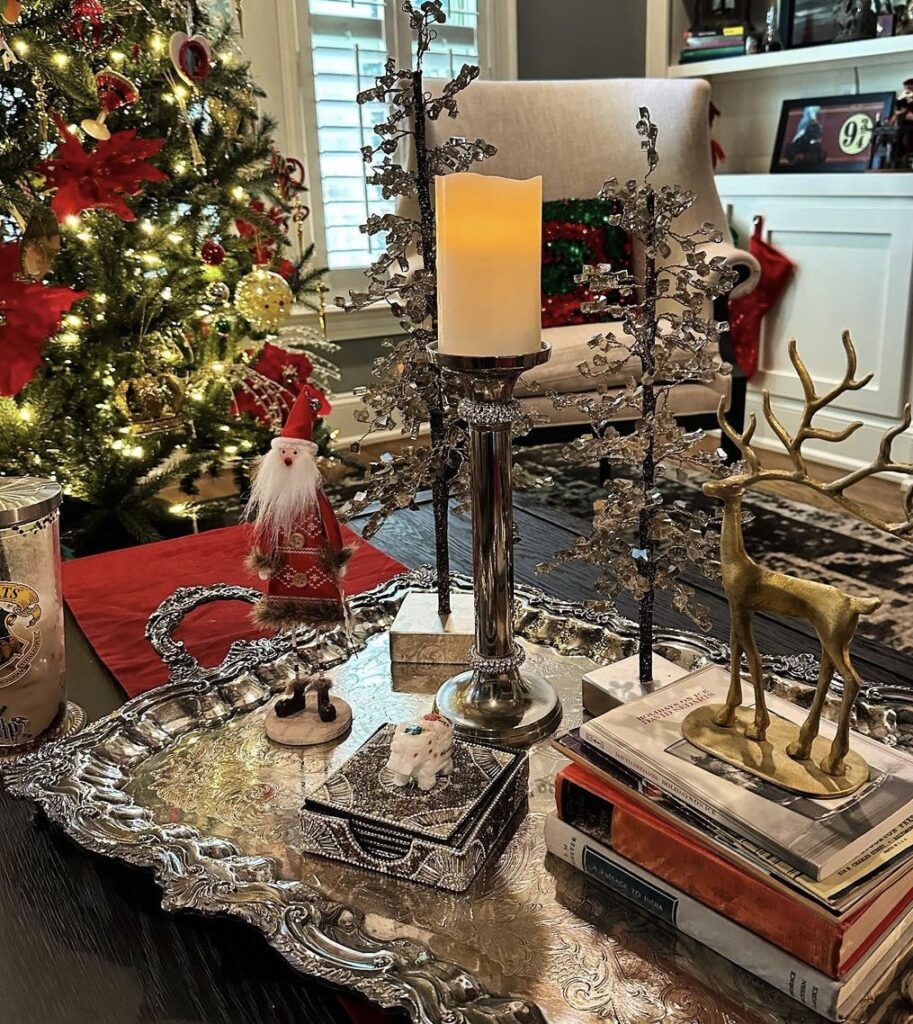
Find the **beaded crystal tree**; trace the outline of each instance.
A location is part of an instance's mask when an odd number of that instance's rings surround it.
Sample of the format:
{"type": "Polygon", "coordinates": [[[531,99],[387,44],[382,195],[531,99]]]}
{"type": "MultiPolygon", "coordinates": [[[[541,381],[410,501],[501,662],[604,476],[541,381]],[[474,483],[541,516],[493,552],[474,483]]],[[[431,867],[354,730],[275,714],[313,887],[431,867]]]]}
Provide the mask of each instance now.
{"type": "Polygon", "coordinates": [[[368,519],[363,535],[370,538],[394,510],[411,506],[418,491],[431,487],[435,522],[438,603],[441,616],[450,613],[448,519],[450,484],[459,467],[465,445],[462,428],[449,413],[448,381],[428,361],[426,346],[436,338],[435,228],[432,201],[435,176],[460,171],[495,154],[496,148],[481,140],[451,139],[440,146],[428,146],[427,125],[442,116],[458,117],[456,96],[479,76],[479,67],[464,65],[435,97],[425,91],[422,62],[436,36],[435,26],[446,21],[441,0],[428,0],[418,6],[406,0],[401,5],[414,34],[414,67],[399,70],[391,57],[373,86],[357,95],[359,104],[385,103],[390,111],[386,119],[373,127],[378,143],[362,147],[363,158],[370,168],[367,183],[380,187],[384,199],[401,199],[399,212],[370,215],[360,229],[368,235],[385,234],[386,248],[365,272],[370,282],[365,292],[350,292],[348,300],[336,300],[347,310],[360,309],[384,299],[406,335],[388,344],[388,352],[374,363],[372,384],[362,395],[365,407],[356,415],[367,427],[366,437],[373,431],[387,431],[398,422],[402,435],[414,442],[396,454],[387,453],[373,466],[366,487],[343,511],[353,515],[375,500],[381,505],[368,519]],[[407,144],[414,156],[414,166],[405,167],[396,158],[407,144]],[[424,423],[431,424],[428,442],[417,444],[424,423]],[[414,217],[404,213],[411,205],[418,211],[414,217]]]}
{"type": "Polygon", "coordinates": [[[620,323],[624,339],[609,331],[590,340],[593,356],[579,367],[597,394],[552,395],[556,407],[574,406],[586,414],[593,432],[571,443],[565,457],[587,463],[602,461],[635,469],[633,478],[612,478],[595,512],[592,533],[539,569],[546,570],[558,562],[576,559],[599,566],[602,571],[599,587],[611,599],[626,590],[639,602],[639,675],[642,685],[652,682],[654,601],[657,588],[671,591],[673,606],[705,625],[706,614],[681,576],[688,565],[705,570],[715,557],[713,538],[706,535],[710,517],[679,502],[667,503],[658,484],[669,466],[692,460],[718,474],[723,473],[721,454],[694,451],[703,432],[685,430],[674,418],[671,392],[682,383],[710,382],[729,367],[720,360],[718,344],[726,324],[707,317],[706,310],[736,284],[736,275],[723,256],[710,256],[699,247],[723,240],[720,232],[707,222],[694,230],[678,229],[675,223],[695,204],[695,194],[673,185],[656,186],[650,181],[658,162],[657,131],[647,108],[641,108],[636,126],[648,166],[642,182],[607,180],[598,197],[615,203],[617,212],[610,218],[643,248],[643,271],[613,270],[610,264],[585,267],[578,280],[597,298],[583,306],[584,313],[598,312],[620,323]],[[634,419],[634,431],[623,436],[612,425],[613,421],[634,419]],[[619,375],[625,378],[624,389],[617,388],[619,375]]]}

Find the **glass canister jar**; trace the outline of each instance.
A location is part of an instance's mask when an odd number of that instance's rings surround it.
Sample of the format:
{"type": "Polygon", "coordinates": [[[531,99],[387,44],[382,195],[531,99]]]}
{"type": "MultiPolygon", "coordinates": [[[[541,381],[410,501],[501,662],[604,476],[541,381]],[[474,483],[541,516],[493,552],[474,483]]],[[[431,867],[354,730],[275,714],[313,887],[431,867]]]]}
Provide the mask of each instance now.
{"type": "Polygon", "coordinates": [[[60,562],[59,527],[60,486],[52,480],[30,477],[0,478],[0,750],[31,746],[66,714],[64,633],[60,562]]]}

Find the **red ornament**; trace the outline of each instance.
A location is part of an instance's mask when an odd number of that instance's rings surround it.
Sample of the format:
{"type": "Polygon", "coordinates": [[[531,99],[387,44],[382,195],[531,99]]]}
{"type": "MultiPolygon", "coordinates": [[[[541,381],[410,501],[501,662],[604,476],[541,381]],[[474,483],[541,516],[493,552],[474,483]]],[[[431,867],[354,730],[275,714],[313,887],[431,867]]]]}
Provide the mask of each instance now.
{"type": "Polygon", "coordinates": [[[64,287],[52,286],[17,279],[19,270],[19,243],[0,245],[0,395],[9,396],[15,395],[32,379],[41,359],[41,351],[48,338],[56,332],[63,315],[69,311],[73,304],[88,294],[64,287]]]}
{"type": "Polygon", "coordinates": [[[201,245],[200,255],[203,262],[210,266],[216,267],[222,265],[226,257],[226,250],[219,242],[214,239],[208,239],[201,245]]]}
{"type": "MultiPolygon", "coordinates": [[[[252,367],[256,373],[281,386],[283,403],[286,415],[306,385],[314,395],[319,397],[320,403],[316,415],[323,417],[331,412],[332,406],[323,393],[308,383],[314,367],[308,356],[302,353],[293,353],[268,342],[264,345],[257,363],[252,367]]],[[[273,426],[274,422],[265,403],[257,398],[258,390],[255,379],[234,393],[233,413],[249,413],[266,426],[273,426]]]]}
{"type": "Polygon", "coordinates": [[[210,74],[212,66],[212,46],[206,37],[198,34],[190,36],[183,32],[176,32],[170,37],[169,48],[172,63],[179,76],[190,86],[202,84],[210,74]]]}
{"type": "MultiPolygon", "coordinates": [[[[265,265],[272,261],[275,251],[275,243],[270,239],[263,239],[258,228],[253,224],[238,217],[235,222],[239,237],[252,240],[252,244],[249,250],[255,265],[265,265]]],[[[279,228],[284,231],[288,225],[288,219],[281,208],[277,206],[273,206],[267,211],[265,204],[261,199],[251,200],[250,208],[259,213],[263,213],[279,228]]]]}
{"type": "Polygon", "coordinates": [[[93,46],[97,47],[101,44],[104,33],[104,25],[102,20],[105,14],[105,10],[100,0],[74,0],[71,9],[71,14],[69,24],[69,30],[75,38],[84,43],[89,35],[93,46]]]}
{"type": "Polygon", "coordinates": [[[135,103],[139,95],[136,87],[130,80],[114,71],[107,69],[95,75],[96,84],[101,108],[99,114],[94,118],[85,118],[80,125],[85,133],[98,140],[105,141],[110,140],[111,134],[105,123],[107,116],[114,111],[135,103]]]}
{"type": "Polygon", "coordinates": [[[63,122],[57,120],[62,139],[52,158],[39,166],[39,170],[47,179],[48,186],[58,189],[51,206],[59,220],[91,208],[108,209],[124,221],[134,221],[136,216],[122,197],[141,193],[141,181],[165,181],[168,176],[144,159],[157,153],[165,143],[162,139],[137,139],[135,130],[117,132],[108,140],[99,142],[91,152],[84,151],[75,137],[68,132],[63,122]]]}
{"type": "Polygon", "coordinates": [[[287,281],[291,281],[296,271],[296,265],[290,260],[284,258],[279,260],[274,269],[287,281]]]}

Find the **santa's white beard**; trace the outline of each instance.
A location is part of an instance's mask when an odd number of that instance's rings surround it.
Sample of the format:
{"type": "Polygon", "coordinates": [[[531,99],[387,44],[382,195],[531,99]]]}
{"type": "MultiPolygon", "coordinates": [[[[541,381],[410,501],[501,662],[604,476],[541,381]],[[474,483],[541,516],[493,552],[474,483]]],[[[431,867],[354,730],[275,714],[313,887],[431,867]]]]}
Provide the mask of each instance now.
{"type": "Polygon", "coordinates": [[[314,457],[310,453],[300,451],[291,466],[286,466],[282,456],[276,448],[272,448],[258,462],[247,507],[247,519],[255,518],[257,536],[275,548],[281,534],[288,534],[309,508],[315,503],[318,489],[321,485],[321,476],[314,457]]]}

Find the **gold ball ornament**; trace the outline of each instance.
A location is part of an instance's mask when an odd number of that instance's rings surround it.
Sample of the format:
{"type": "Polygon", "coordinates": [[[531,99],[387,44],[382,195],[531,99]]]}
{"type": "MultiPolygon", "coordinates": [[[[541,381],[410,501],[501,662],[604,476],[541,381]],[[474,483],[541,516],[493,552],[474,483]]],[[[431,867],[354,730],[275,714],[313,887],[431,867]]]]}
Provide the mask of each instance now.
{"type": "Polygon", "coordinates": [[[250,324],[255,331],[267,333],[275,332],[290,315],[293,301],[293,294],[286,280],[277,273],[258,267],[239,281],[235,290],[235,308],[250,324]]]}

